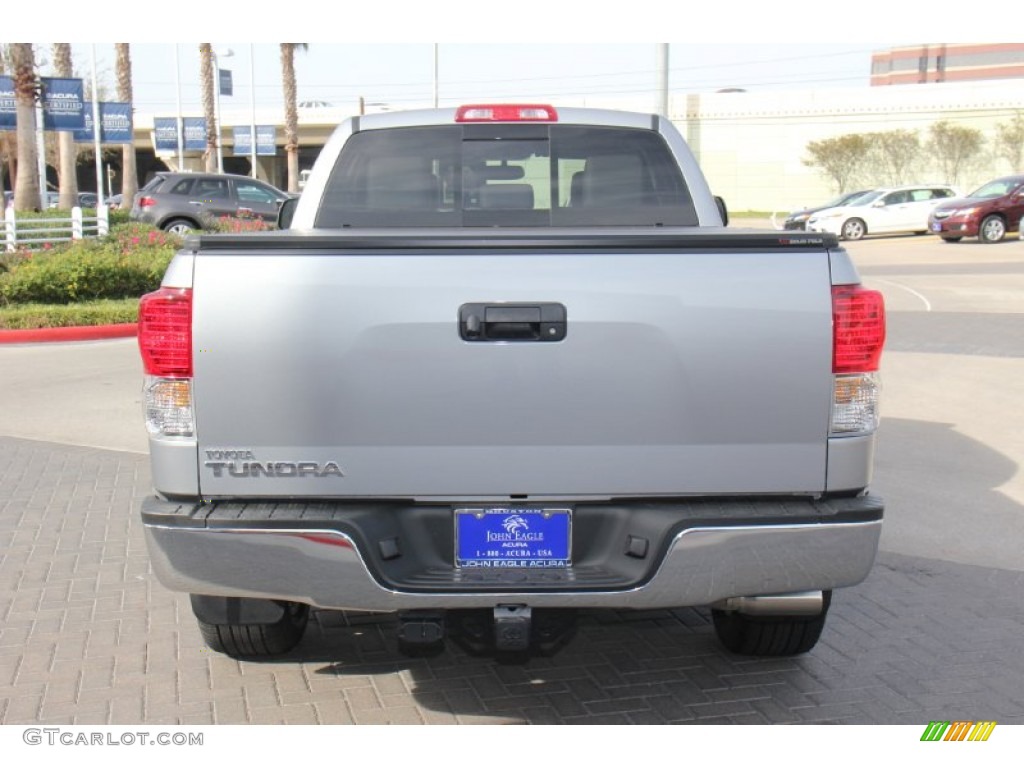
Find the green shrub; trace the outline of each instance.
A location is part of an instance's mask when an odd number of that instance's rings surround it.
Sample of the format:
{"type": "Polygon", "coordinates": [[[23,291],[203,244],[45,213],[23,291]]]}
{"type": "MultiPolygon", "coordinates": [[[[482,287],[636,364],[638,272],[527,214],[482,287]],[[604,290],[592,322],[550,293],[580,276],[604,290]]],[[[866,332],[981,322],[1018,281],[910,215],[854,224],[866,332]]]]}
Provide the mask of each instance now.
{"type": "Polygon", "coordinates": [[[158,287],[166,267],[180,244],[179,239],[147,225],[130,223],[114,227],[107,237],[100,239],[88,239],[55,246],[11,260],[6,272],[0,273],[0,305],[35,303],[60,304],[101,299],[136,298],[158,287]]]}
{"type": "Polygon", "coordinates": [[[109,299],[71,304],[22,304],[7,306],[0,306],[0,330],[13,330],[117,324],[137,322],[139,298],[109,299]]]}

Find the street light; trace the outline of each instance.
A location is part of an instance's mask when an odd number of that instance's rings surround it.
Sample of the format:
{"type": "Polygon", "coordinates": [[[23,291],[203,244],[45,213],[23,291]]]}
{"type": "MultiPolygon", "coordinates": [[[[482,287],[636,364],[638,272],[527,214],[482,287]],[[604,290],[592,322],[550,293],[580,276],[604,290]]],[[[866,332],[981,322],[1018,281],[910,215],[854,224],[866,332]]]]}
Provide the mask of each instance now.
{"type": "MultiPolygon", "coordinates": [[[[223,162],[222,135],[221,127],[220,106],[221,92],[219,58],[217,52],[211,48],[211,54],[213,58],[215,73],[214,81],[215,85],[215,125],[214,127],[216,139],[218,173],[224,173],[223,162]]],[[[233,49],[228,49],[221,54],[225,59],[234,56],[233,49]]]]}

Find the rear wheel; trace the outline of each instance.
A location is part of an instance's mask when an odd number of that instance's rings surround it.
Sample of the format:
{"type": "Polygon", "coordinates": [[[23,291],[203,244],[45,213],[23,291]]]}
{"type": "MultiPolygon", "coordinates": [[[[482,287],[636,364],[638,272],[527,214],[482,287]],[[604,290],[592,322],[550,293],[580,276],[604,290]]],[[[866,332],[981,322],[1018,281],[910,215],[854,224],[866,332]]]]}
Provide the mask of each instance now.
{"type": "Polygon", "coordinates": [[[983,220],[979,228],[979,240],[984,243],[993,243],[1001,241],[1004,237],[1006,233],[1006,225],[1004,221],[1000,216],[994,215],[990,215],[983,220]]]}
{"type": "Polygon", "coordinates": [[[831,591],[824,591],[822,612],[815,616],[751,616],[729,611],[713,609],[712,616],[716,634],[722,644],[733,653],[756,656],[786,656],[806,653],[816,645],[823,630],[831,598],[831,591]]]}
{"type": "Polygon", "coordinates": [[[858,218],[853,218],[844,222],[841,229],[841,238],[847,240],[858,240],[864,237],[867,232],[867,228],[865,222],[858,218]]]}
{"type": "Polygon", "coordinates": [[[203,640],[211,649],[235,658],[255,658],[281,655],[293,649],[301,640],[307,626],[310,610],[308,605],[283,601],[260,601],[275,606],[278,619],[264,623],[243,620],[218,622],[205,621],[200,615],[203,611],[197,607],[193,598],[193,608],[203,640]]]}
{"type": "Polygon", "coordinates": [[[163,230],[170,233],[180,236],[184,236],[198,229],[195,223],[185,219],[173,219],[163,225],[163,230]]]}

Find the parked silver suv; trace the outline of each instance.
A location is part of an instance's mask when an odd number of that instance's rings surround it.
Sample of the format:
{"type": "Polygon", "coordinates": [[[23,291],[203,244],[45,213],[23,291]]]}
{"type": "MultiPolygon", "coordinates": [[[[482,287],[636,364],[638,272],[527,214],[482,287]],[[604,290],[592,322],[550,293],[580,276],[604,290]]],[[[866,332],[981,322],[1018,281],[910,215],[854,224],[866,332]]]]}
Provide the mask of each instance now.
{"type": "Polygon", "coordinates": [[[291,195],[263,182],[241,175],[224,174],[160,172],[156,174],[135,197],[130,215],[131,220],[152,224],[170,232],[181,234],[194,230],[208,228],[211,221],[222,216],[248,216],[275,223],[280,205],[291,195]]]}

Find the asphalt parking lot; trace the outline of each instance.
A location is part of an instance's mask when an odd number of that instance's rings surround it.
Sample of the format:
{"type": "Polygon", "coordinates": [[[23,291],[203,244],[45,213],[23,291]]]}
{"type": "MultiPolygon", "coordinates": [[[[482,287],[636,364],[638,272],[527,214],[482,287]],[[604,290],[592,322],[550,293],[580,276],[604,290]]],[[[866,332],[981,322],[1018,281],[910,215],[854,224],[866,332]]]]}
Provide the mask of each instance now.
{"type": "Polygon", "coordinates": [[[1018,425],[1024,388],[1024,242],[944,244],[931,237],[895,237],[848,244],[866,283],[885,292],[890,315],[889,343],[883,362],[885,390],[874,490],[887,501],[882,547],[875,569],[863,584],[837,593],[821,643],[808,655],[775,661],[733,657],[718,648],[706,610],[585,613],[571,642],[554,655],[507,666],[452,645],[438,657],[413,660],[397,654],[393,617],[316,612],[304,642],[290,656],[268,662],[237,662],[204,649],[186,597],[165,591],[150,571],[135,507],[150,485],[138,390],[141,375],[133,340],[0,347],[0,724],[484,723],[923,724],[940,718],[1024,724],[1024,433],[1018,425]]]}

